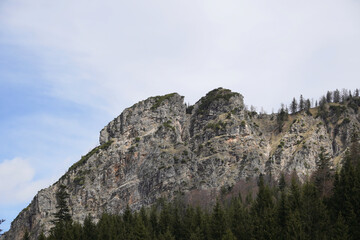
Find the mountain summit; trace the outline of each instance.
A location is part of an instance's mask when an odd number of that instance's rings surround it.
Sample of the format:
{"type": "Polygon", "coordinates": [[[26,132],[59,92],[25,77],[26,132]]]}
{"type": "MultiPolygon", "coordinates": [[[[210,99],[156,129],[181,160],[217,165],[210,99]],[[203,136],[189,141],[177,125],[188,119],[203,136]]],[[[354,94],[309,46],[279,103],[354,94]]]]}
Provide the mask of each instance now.
{"type": "Polygon", "coordinates": [[[46,234],[53,225],[52,221],[56,212],[56,193],[61,186],[65,186],[69,194],[69,208],[73,219],[82,223],[89,214],[97,221],[104,212],[116,214],[124,211],[127,205],[133,210],[137,210],[144,206],[149,206],[161,198],[172,199],[180,195],[195,202],[202,195],[214,199],[222,189],[230,189],[262,174],[270,175],[277,180],[281,173],[289,174],[295,170],[301,180],[308,179],[317,168],[320,154],[326,154],[330,159],[330,164],[333,169],[342,164],[340,160],[351,142],[352,133],[360,130],[359,100],[340,103],[325,103],[320,107],[311,108],[290,115],[274,114],[259,114],[246,108],[241,94],[222,88],[218,88],[208,93],[192,106],[184,105],[184,98],[176,93],[148,98],[126,109],[100,131],[100,145],[89,152],[73,165],[69,169],[58,181],[48,188],[39,191],[28,207],[24,209],[12,223],[11,229],[0,238],[14,240],[21,239],[27,230],[35,238],[43,230],[46,234]]]}

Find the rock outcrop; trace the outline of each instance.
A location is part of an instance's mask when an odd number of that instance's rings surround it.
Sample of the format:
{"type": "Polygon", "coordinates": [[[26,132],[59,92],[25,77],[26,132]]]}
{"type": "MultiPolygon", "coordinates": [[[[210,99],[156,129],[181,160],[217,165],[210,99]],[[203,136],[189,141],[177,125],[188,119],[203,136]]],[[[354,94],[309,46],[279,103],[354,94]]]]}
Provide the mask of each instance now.
{"type": "Polygon", "coordinates": [[[96,220],[105,212],[116,214],[122,212],[127,205],[136,210],[144,206],[149,206],[162,197],[171,199],[178,195],[190,194],[197,190],[215,191],[233,186],[240,181],[255,177],[261,173],[270,174],[276,179],[282,173],[289,173],[295,170],[301,179],[309,177],[316,169],[320,152],[328,153],[333,168],[341,164],[340,160],[350,142],[352,132],[359,131],[360,119],[357,109],[338,104],[327,105],[327,117],[319,117],[317,108],[291,115],[279,132],[277,114],[259,114],[246,110],[242,95],[220,88],[210,92],[193,106],[186,106],[183,102],[183,97],[176,93],[155,97],[151,97],[124,110],[122,114],[109,123],[100,133],[100,145],[81,158],[81,160],[69,168],[68,172],[49,188],[39,191],[27,208],[22,211],[12,223],[11,228],[1,239],[21,240],[26,228],[34,239],[41,231],[48,232],[52,226],[51,221],[56,210],[56,193],[61,183],[65,185],[70,195],[69,205],[73,219],[80,222],[89,214],[96,220]]]}

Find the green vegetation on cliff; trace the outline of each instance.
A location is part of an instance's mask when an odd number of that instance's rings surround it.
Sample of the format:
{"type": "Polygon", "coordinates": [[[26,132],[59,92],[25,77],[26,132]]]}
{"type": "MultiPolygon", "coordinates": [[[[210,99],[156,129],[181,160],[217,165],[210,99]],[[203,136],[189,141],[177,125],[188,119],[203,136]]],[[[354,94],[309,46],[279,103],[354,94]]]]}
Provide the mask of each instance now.
{"type": "Polygon", "coordinates": [[[238,94],[240,93],[232,92],[231,90],[220,88],[216,89],[215,89],[206,94],[206,96],[200,99],[201,103],[198,108],[197,110],[197,114],[204,114],[208,112],[209,110],[210,105],[215,101],[222,99],[226,101],[229,101],[231,97],[240,95],[238,94]]]}

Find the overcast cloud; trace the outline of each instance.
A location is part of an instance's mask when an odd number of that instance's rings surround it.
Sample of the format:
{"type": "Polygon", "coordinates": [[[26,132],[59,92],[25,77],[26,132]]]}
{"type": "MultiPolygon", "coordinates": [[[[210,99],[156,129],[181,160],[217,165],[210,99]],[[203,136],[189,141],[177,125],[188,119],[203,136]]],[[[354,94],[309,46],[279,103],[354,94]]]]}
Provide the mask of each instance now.
{"type": "MultiPolygon", "coordinates": [[[[97,132],[109,121],[131,105],[150,96],[176,92],[185,96],[185,101],[192,104],[209,91],[221,86],[243,94],[245,98],[245,104],[264,108],[267,112],[276,111],[281,103],[289,103],[293,97],[302,94],[307,98],[317,99],[328,90],[344,88],[352,89],[359,88],[360,70],[360,2],[353,0],[272,1],[260,0],[225,0],[221,1],[203,0],[180,1],[158,0],[151,1],[79,0],[50,1],[46,0],[1,0],[0,5],[0,125],[1,134],[0,145],[0,179],[7,178],[20,169],[23,173],[21,178],[12,180],[13,184],[5,186],[10,195],[0,199],[0,214],[10,207],[6,203],[12,199],[24,208],[38,189],[52,183],[54,176],[60,176],[75,161],[97,143],[97,132]],[[51,171],[46,172],[43,166],[52,167],[51,171]]],[[[15,215],[15,210],[2,218],[6,218],[5,229],[15,215]]]]}
{"type": "Polygon", "coordinates": [[[355,1],[228,1],[87,1],[76,1],[66,0],[57,2],[44,0],[30,1],[17,1],[5,1],[1,13],[3,17],[2,27],[7,33],[5,40],[34,52],[47,82],[50,86],[52,95],[109,110],[113,114],[118,114],[120,102],[134,102],[152,95],[176,91],[186,96],[188,101],[193,103],[208,91],[219,86],[228,87],[243,94],[248,104],[264,107],[268,110],[302,93],[310,97],[317,97],[326,90],[338,87],[354,87],[360,75],[358,66],[360,51],[359,43],[360,33],[359,3],[355,1]],[[309,84],[314,84],[314,89],[309,88],[309,84]],[[328,86],[322,88],[324,80],[328,86]]]}

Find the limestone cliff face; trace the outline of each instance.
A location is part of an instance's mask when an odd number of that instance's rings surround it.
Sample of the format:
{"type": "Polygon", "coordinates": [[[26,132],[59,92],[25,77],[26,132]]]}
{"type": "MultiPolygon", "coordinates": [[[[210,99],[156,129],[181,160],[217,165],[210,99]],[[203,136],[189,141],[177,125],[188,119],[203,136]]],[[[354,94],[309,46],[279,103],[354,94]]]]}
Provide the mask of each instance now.
{"type": "Polygon", "coordinates": [[[180,194],[189,194],[197,190],[218,190],[224,187],[232,187],[241,180],[256,177],[261,173],[270,174],[277,179],[281,172],[290,173],[295,169],[300,177],[305,180],[316,168],[319,154],[322,150],[329,154],[334,168],[348,146],[353,131],[359,131],[360,119],[358,108],[350,108],[345,105],[334,104],[327,106],[328,114],[325,118],[317,117],[317,109],[311,109],[311,114],[303,112],[290,116],[279,133],[276,114],[269,115],[250,112],[245,109],[243,98],[240,94],[219,88],[210,92],[193,106],[187,107],[183,102],[183,97],[176,93],[150,98],[124,110],[122,114],[109,123],[100,133],[100,145],[81,158],[81,160],[70,167],[68,172],[53,185],[38,192],[28,207],[21,212],[13,222],[10,229],[1,239],[21,239],[27,228],[35,238],[42,230],[46,232],[52,227],[51,221],[56,210],[55,194],[60,184],[65,184],[70,195],[69,204],[74,221],[82,222],[88,213],[98,220],[102,213],[121,213],[128,204],[134,211],[142,206],[149,206],[161,197],[172,198],[180,194]]]}

